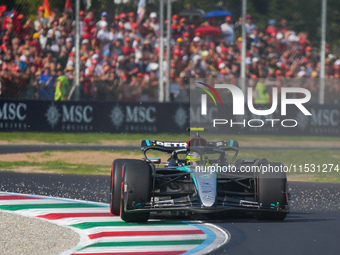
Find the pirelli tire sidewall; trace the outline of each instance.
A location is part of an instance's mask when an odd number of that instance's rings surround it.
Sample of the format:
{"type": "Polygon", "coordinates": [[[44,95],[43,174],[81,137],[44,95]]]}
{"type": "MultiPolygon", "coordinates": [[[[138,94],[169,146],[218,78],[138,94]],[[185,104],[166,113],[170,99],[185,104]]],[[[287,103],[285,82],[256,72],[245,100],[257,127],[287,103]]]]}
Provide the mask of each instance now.
{"type": "Polygon", "coordinates": [[[127,210],[135,209],[145,203],[150,202],[151,198],[152,172],[152,168],[148,163],[141,160],[125,163],[123,167],[123,183],[121,203],[120,215],[122,219],[127,222],[146,222],[149,218],[150,212],[129,212],[125,210],[125,204],[127,210]]]}
{"type": "MultiPolygon", "coordinates": [[[[282,209],[287,205],[287,177],[285,171],[273,172],[263,172],[259,171],[256,175],[256,191],[257,201],[261,205],[261,209],[267,209],[274,210],[271,212],[258,211],[256,216],[258,220],[284,220],[288,212],[277,210],[278,207],[282,209]]],[[[283,167],[281,163],[274,163],[270,162],[264,165],[275,167],[283,167]]]]}
{"type": "Polygon", "coordinates": [[[111,213],[116,215],[120,215],[120,211],[121,193],[122,173],[122,169],[125,163],[130,162],[137,162],[140,160],[132,159],[115,159],[112,164],[111,176],[110,195],[111,193],[110,209],[111,213]]]}

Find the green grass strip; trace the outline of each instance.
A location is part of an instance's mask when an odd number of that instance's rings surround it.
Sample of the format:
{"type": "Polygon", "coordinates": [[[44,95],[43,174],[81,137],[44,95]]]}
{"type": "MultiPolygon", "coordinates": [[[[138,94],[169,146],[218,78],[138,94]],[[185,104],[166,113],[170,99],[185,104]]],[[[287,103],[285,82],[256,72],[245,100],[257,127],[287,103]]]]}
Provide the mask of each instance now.
{"type": "Polygon", "coordinates": [[[113,247],[140,246],[150,246],[169,245],[199,245],[205,241],[206,240],[167,240],[165,241],[143,241],[123,242],[101,242],[90,245],[82,248],[82,249],[94,247],[113,247]]]}
{"type": "Polygon", "coordinates": [[[81,229],[87,229],[97,227],[122,227],[127,226],[131,227],[136,226],[150,226],[169,225],[185,225],[187,224],[180,221],[150,221],[146,223],[136,223],[116,222],[89,222],[70,225],[70,227],[73,227],[81,229]]]}
{"type": "Polygon", "coordinates": [[[0,208],[2,210],[14,211],[28,209],[49,209],[56,208],[54,209],[61,208],[83,208],[100,207],[100,206],[92,204],[78,203],[60,203],[58,204],[30,204],[10,205],[1,205],[0,208]]]}

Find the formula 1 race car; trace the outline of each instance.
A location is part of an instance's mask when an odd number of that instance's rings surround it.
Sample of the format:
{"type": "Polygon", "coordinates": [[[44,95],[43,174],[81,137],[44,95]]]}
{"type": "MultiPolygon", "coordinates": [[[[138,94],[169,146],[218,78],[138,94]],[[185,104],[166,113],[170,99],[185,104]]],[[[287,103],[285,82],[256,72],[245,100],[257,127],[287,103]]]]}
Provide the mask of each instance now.
{"type": "Polygon", "coordinates": [[[238,154],[239,148],[238,142],[233,140],[214,142],[207,142],[205,138],[199,136],[198,132],[205,130],[201,128],[191,128],[190,131],[197,131],[197,135],[185,143],[179,142],[164,142],[156,140],[142,140],[141,145],[144,160],[130,159],[117,159],[113,161],[112,167],[110,191],[111,195],[110,210],[112,214],[119,215],[125,222],[146,222],[149,218],[151,212],[177,211],[181,212],[206,213],[215,213],[227,211],[251,211],[256,213],[257,220],[283,220],[289,212],[287,182],[286,173],[281,170],[285,167],[280,163],[271,163],[264,159],[240,159],[233,163],[238,154]],[[160,158],[147,158],[147,151],[155,150],[169,154],[169,159],[162,163],[160,158]],[[235,152],[233,157],[228,163],[226,151],[235,152]]]}

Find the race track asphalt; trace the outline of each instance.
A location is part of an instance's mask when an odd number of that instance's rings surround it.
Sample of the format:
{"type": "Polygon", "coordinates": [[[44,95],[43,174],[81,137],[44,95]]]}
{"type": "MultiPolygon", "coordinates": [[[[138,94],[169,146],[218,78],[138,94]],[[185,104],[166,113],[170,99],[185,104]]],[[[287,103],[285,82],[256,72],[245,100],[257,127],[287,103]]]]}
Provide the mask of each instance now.
{"type": "MultiPolygon", "coordinates": [[[[290,192],[292,196],[291,205],[291,212],[284,222],[259,222],[251,215],[242,215],[214,216],[214,219],[205,220],[223,228],[231,234],[231,239],[227,244],[211,254],[294,254],[340,254],[340,183],[302,182],[289,182],[290,192]]],[[[109,202],[109,176],[89,176],[67,175],[34,174],[6,172],[0,172],[0,191],[4,191],[31,194],[35,194],[102,202],[109,202]]]]}

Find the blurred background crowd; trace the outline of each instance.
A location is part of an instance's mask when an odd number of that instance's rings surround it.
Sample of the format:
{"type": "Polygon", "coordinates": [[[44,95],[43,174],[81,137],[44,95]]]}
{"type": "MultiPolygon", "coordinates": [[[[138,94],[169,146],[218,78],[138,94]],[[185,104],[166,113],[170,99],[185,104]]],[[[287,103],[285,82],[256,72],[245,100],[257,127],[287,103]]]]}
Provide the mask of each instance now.
{"type": "MultiPolygon", "coordinates": [[[[168,50],[165,46],[164,55],[170,54],[171,61],[170,74],[170,95],[171,101],[187,102],[190,78],[218,79],[222,82],[226,80],[235,80],[240,77],[241,50],[242,40],[241,33],[242,21],[246,24],[247,39],[246,52],[246,77],[251,79],[270,78],[276,81],[287,78],[305,79],[309,82],[297,82],[299,86],[305,86],[314,94],[318,94],[318,83],[312,81],[320,76],[320,50],[311,43],[308,33],[291,29],[289,20],[285,19],[266,19],[264,28],[260,29],[250,12],[245,21],[226,11],[223,15],[204,16],[199,14],[191,15],[183,13],[173,14],[171,20],[166,20],[164,24],[171,23],[171,46],[168,50]]],[[[160,68],[159,63],[160,27],[158,12],[149,12],[146,8],[144,17],[137,16],[137,10],[110,15],[103,9],[96,19],[92,11],[80,10],[80,100],[119,100],[132,102],[139,101],[158,101],[159,73],[166,71],[166,60],[160,68]]],[[[66,8],[63,12],[46,15],[46,6],[38,6],[34,19],[23,15],[14,9],[9,9],[3,4],[0,8],[0,97],[9,98],[42,99],[54,100],[57,80],[61,76],[67,76],[71,88],[74,77],[75,59],[75,39],[76,27],[74,12],[66,8]]],[[[329,78],[326,84],[326,90],[330,102],[337,102],[340,91],[340,86],[337,79],[340,75],[340,61],[326,43],[326,78],[329,78]]],[[[165,28],[164,41],[168,38],[165,28]]]]}

